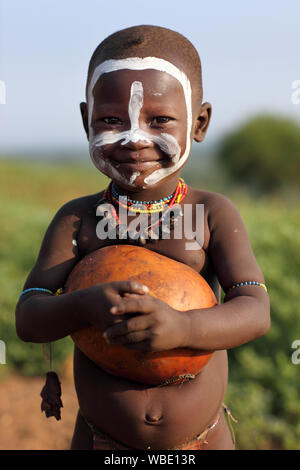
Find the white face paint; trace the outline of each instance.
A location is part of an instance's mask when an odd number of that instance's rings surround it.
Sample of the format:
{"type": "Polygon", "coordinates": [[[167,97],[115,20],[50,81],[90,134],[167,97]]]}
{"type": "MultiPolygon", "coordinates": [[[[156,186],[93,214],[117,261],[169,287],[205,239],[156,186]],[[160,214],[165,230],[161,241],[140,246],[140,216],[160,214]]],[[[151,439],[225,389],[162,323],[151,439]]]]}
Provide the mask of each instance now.
{"type": "MultiPolygon", "coordinates": [[[[128,183],[128,181],[110,162],[98,157],[100,149],[100,157],[101,157],[101,147],[108,144],[112,144],[121,140],[121,145],[124,145],[131,141],[133,142],[144,141],[148,143],[155,142],[165,154],[170,155],[173,165],[167,168],[163,168],[156,170],[144,179],[144,183],[150,186],[155,184],[184,165],[189,155],[190,149],[190,135],[192,124],[192,115],[191,90],[190,83],[186,75],[175,66],[169,62],[155,57],[148,57],[144,58],[131,58],[116,60],[107,60],[96,67],[91,78],[88,90],[88,99],[90,144],[90,153],[94,163],[96,159],[102,172],[119,181],[128,183]],[[136,81],[132,83],[131,87],[128,111],[131,124],[131,128],[127,131],[122,132],[110,131],[105,131],[95,136],[91,124],[91,119],[94,101],[93,94],[93,89],[102,74],[123,69],[138,70],[152,69],[167,73],[177,79],[181,84],[184,92],[187,114],[187,130],[186,145],[184,154],[180,159],[181,149],[177,141],[171,134],[165,133],[158,135],[153,135],[144,131],[139,128],[139,118],[143,103],[143,87],[141,82],[136,81]]],[[[134,187],[134,182],[136,178],[140,173],[135,171],[130,178],[129,183],[134,187]]]]}
{"type": "MultiPolygon", "coordinates": [[[[130,96],[129,107],[128,111],[131,124],[131,128],[127,131],[120,132],[114,131],[104,131],[99,136],[94,138],[94,148],[97,149],[105,145],[114,143],[123,140],[120,145],[125,145],[130,142],[134,142],[142,141],[151,144],[151,142],[155,142],[161,149],[165,153],[170,155],[172,161],[176,163],[180,157],[181,149],[176,139],[171,134],[163,133],[159,136],[148,133],[139,128],[139,118],[143,103],[143,87],[141,82],[136,81],[132,83],[130,96]]],[[[135,180],[131,178],[131,182],[135,180]]]]}
{"type": "Polygon", "coordinates": [[[136,171],[138,172],[134,172],[130,178],[129,181],[131,185],[134,181],[135,181],[136,177],[140,175],[140,172],[136,171]]]}
{"type": "MultiPolygon", "coordinates": [[[[131,88],[129,106],[129,110],[128,110],[131,126],[130,134],[133,134],[127,137],[128,141],[134,141],[138,138],[135,134],[139,129],[139,120],[140,112],[142,108],[143,104],[143,87],[141,82],[137,81],[132,83],[131,88]]],[[[125,146],[126,141],[121,144],[125,146]]]]}

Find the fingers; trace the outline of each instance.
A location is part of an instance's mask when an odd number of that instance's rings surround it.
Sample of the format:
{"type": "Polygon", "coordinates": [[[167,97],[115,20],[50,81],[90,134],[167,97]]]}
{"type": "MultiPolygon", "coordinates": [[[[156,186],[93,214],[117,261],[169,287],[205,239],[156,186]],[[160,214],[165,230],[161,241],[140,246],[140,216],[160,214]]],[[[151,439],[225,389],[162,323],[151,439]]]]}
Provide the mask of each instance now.
{"type": "Polygon", "coordinates": [[[128,280],[130,281],[126,281],[114,282],[115,286],[120,294],[130,293],[135,294],[139,294],[141,295],[149,292],[149,288],[145,285],[136,281],[132,281],[128,280]]]}
{"type": "Polygon", "coordinates": [[[144,330],[142,331],[138,331],[126,334],[127,335],[118,336],[113,339],[108,340],[106,341],[110,344],[120,344],[125,345],[129,347],[132,346],[137,343],[138,344],[147,340],[149,340],[151,334],[150,330],[144,330]]]}
{"type": "Polygon", "coordinates": [[[132,313],[139,313],[144,314],[151,313],[153,309],[153,301],[151,296],[146,296],[142,297],[133,295],[126,295],[126,297],[123,297],[121,302],[117,305],[111,307],[110,311],[112,314],[119,315],[127,313],[127,314],[132,313]]]}
{"type": "Polygon", "coordinates": [[[137,337],[139,342],[146,338],[141,334],[151,326],[153,322],[150,316],[146,315],[147,316],[140,316],[134,317],[126,321],[121,322],[114,325],[106,329],[103,335],[108,342],[112,342],[117,339],[121,341],[120,337],[126,335],[128,338],[128,342],[135,342],[137,337]]]}
{"type": "Polygon", "coordinates": [[[145,352],[149,352],[152,351],[151,346],[151,344],[148,338],[139,342],[133,343],[127,343],[126,346],[127,348],[132,349],[137,349],[145,352]]]}
{"type": "Polygon", "coordinates": [[[123,298],[125,297],[134,298],[138,298],[140,294],[135,294],[126,292],[123,294],[123,298]]]}

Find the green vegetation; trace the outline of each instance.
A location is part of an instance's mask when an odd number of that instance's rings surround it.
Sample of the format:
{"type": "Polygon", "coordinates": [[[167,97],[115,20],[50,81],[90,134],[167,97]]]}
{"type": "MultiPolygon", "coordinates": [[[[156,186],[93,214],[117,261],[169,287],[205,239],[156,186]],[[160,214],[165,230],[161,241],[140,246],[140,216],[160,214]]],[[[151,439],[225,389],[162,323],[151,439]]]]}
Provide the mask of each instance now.
{"type": "Polygon", "coordinates": [[[254,193],[270,193],[286,187],[292,187],[299,188],[300,180],[300,127],[298,123],[289,119],[279,118],[269,115],[260,115],[248,121],[239,128],[226,135],[220,145],[218,153],[218,158],[225,171],[234,181],[248,186],[254,193]]]}
{"type": "Polygon", "coordinates": [[[300,228],[299,209],[295,206],[288,206],[276,201],[259,200],[253,203],[244,201],[237,204],[246,225],[256,257],[263,271],[271,300],[272,325],[268,334],[264,337],[230,351],[229,356],[230,365],[229,386],[227,399],[239,421],[237,428],[239,447],[245,449],[300,449],[300,383],[299,379],[300,365],[292,364],[291,357],[294,350],[290,348],[294,340],[300,338],[300,321],[298,301],[300,262],[300,247],[299,232],[300,228]]]}
{"type": "MultiPolygon", "coordinates": [[[[300,367],[291,363],[292,342],[300,337],[300,319],[298,301],[300,262],[300,243],[299,236],[300,222],[298,200],[285,202],[282,198],[263,198],[256,200],[251,199],[244,192],[225,192],[235,202],[246,224],[255,254],[264,274],[272,304],[272,326],[268,335],[229,352],[230,372],[226,402],[239,423],[233,425],[237,434],[238,447],[242,449],[300,449],[300,386],[299,375],[300,367]]],[[[60,206],[72,198],[99,191],[106,186],[106,179],[90,167],[71,164],[56,165],[52,164],[11,162],[0,161],[0,184],[2,229],[0,233],[0,276],[2,288],[0,302],[0,337],[7,345],[7,365],[0,365],[0,374],[12,367],[25,375],[44,374],[48,366],[43,356],[41,345],[21,342],[16,336],[14,324],[14,309],[25,280],[36,259],[43,235],[50,221],[60,206]]],[[[72,351],[72,341],[67,337],[54,345],[55,366],[58,370],[62,359],[72,351]]],[[[188,183],[190,178],[185,174],[185,178],[188,183]]],[[[210,190],[219,190],[216,186],[210,190]]]]}

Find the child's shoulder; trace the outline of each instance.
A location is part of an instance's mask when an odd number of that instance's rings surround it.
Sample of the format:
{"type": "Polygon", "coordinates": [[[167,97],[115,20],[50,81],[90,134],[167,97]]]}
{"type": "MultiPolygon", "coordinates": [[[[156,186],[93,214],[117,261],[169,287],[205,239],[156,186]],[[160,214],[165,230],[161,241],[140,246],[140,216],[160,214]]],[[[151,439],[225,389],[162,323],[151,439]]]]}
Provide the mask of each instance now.
{"type": "Polygon", "coordinates": [[[75,198],[69,201],[64,203],[59,209],[57,213],[61,216],[65,216],[73,214],[75,216],[81,217],[82,215],[95,213],[95,208],[98,202],[101,198],[105,190],[100,191],[100,192],[75,198]]]}
{"type": "Polygon", "coordinates": [[[231,200],[231,199],[223,194],[211,191],[197,189],[195,188],[190,188],[192,195],[192,199],[193,203],[204,204],[205,210],[211,213],[215,212],[220,210],[227,209],[237,210],[234,203],[231,200]]]}
{"type": "Polygon", "coordinates": [[[60,243],[62,243],[62,239],[65,238],[72,237],[79,233],[80,227],[85,224],[86,218],[89,218],[95,215],[97,203],[103,194],[103,191],[100,192],[72,199],[62,205],[55,214],[48,228],[48,233],[51,237],[54,236],[59,238],[60,243]]]}
{"type": "Polygon", "coordinates": [[[244,230],[244,224],[241,216],[233,201],[228,197],[223,194],[215,192],[191,188],[191,198],[193,205],[200,204],[204,204],[204,215],[207,226],[210,233],[217,231],[224,234],[226,232],[232,230],[232,227],[244,230]]]}

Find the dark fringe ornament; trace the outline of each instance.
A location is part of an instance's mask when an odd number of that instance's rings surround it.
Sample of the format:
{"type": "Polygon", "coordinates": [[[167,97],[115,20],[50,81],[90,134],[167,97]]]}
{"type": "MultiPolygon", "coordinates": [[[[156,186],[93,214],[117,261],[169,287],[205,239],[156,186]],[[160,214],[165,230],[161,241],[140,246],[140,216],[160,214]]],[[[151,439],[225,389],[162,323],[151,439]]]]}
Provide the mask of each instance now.
{"type": "MultiPolygon", "coordinates": [[[[61,420],[61,414],[60,409],[63,405],[61,398],[62,393],[61,388],[61,384],[59,380],[58,376],[55,371],[52,370],[52,364],[53,346],[51,342],[47,344],[49,344],[49,356],[46,349],[46,344],[42,344],[42,348],[44,356],[49,362],[50,367],[50,371],[46,375],[46,382],[40,394],[42,398],[41,409],[42,412],[45,412],[47,418],[54,416],[57,420],[61,420]]],[[[63,293],[62,287],[52,295],[59,295],[63,293]]]]}
{"type": "Polygon", "coordinates": [[[62,409],[63,405],[61,398],[61,384],[57,375],[55,371],[49,371],[46,375],[46,382],[41,392],[40,396],[42,397],[41,410],[43,412],[45,412],[47,418],[54,416],[57,421],[61,419],[60,407],[62,409]]]}

